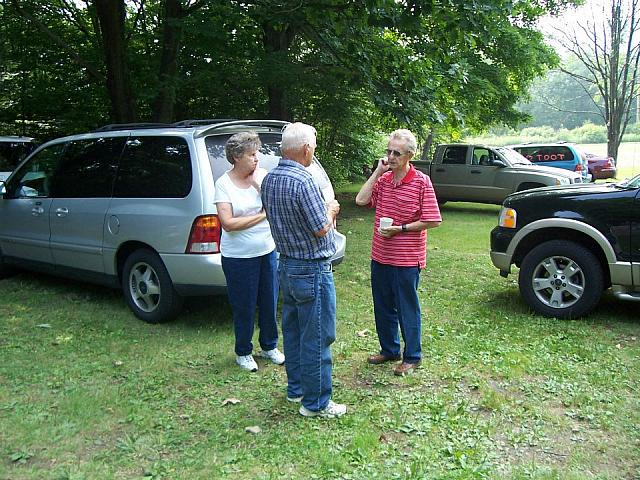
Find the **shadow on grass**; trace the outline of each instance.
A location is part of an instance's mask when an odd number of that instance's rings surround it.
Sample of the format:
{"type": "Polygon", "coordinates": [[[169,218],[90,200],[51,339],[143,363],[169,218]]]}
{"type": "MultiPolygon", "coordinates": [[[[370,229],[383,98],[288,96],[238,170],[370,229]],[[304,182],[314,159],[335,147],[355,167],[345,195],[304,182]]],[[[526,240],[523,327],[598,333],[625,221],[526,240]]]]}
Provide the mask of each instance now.
{"type": "MultiPolygon", "coordinates": [[[[586,316],[578,318],[567,320],[558,319],[559,322],[585,322],[596,325],[604,325],[629,323],[634,326],[640,325],[640,319],[638,316],[638,303],[618,300],[609,289],[603,293],[600,301],[592,311],[586,316]]],[[[532,311],[524,301],[517,290],[510,289],[494,291],[489,294],[489,306],[493,309],[498,309],[501,311],[509,311],[515,315],[532,315],[542,318],[547,318],[532,311]]]]}
{"type": "MultiPolygon", "coordinates": [[[[0,281],[0,285],[6,285],[6,288],[21,291],[28,296],[35,307],[44,309],[51,308],[47,293],[59,298],[64,297],[78,297],[99,304],[104,304],[106,309],[111,305],[125,312],[130,318],[125,320],[142,322],[128,308],[121,289],[109,287],[42,273],[25,271],[17,271],[13,276],[0,281]]],[[[231,309],[226,294],[209,296],[185,297],[183,309],[175,319],[165,323],[183,326],[187,328],[206,328],[231,325],[232,319],[231,309]]]]}
{"type": "Polygon", "coordinates": [[[440,206],[440,210],[442,214],[451,213],[463,213],[479,215],[492,217],[496,217],[500,209],[500,205],[471,203],[467,202],[448,202],[445,204],[440,206]]]}

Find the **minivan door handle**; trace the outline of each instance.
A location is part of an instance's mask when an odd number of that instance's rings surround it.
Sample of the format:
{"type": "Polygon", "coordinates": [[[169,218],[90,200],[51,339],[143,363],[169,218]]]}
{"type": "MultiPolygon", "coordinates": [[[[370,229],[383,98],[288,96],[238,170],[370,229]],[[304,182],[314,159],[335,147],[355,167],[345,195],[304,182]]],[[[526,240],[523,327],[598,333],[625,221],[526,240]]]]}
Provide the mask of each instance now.
{"type": "Polygon", "coordinates": [[[59,217],[64,217],[69,213],[68,208],[60,207],[62,208],[57,208],[55,211],[56,216],[59,217]]]}
{"type": "Polygon", "coordinates": [[[34,216],[38,216],[43,214],[45,209],[38,204],[32,208],[32,215],[34,216]]]}

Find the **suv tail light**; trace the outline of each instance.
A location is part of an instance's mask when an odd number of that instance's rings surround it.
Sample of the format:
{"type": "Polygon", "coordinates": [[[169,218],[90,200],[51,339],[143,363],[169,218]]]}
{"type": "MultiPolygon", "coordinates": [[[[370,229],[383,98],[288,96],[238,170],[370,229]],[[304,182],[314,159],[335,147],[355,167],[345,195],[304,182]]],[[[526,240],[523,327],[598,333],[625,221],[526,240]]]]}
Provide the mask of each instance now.
{"type": "Polygon", "coordinates": [[[577,172],[581,172],[583,169],[583,167],[581,163],[578,163],[575,168],[576,173],[577,172]]]}
{"type": "Polygon", "coordinates": [[[614,166],[612,157],[608,157],[606,162],[605,164],[605,168],[613,168],[614,166]]]}
{"type": "Polygon", "coordinates": [[[220,253],[221,224],[217,215],[204,215],[196,218],[193,223],[187,247],[185,253],[190,254],[203,254],[220,253]]]}

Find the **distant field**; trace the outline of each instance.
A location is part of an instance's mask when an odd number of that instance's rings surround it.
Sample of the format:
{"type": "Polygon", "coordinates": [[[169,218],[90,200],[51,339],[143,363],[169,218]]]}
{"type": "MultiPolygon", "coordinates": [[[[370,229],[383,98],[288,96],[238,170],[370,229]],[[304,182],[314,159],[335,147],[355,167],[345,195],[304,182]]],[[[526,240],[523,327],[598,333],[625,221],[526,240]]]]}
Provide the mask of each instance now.
{"type": "MultiPolygon", "coordinates": [[[[640,142],[628,142],[620,144],[617,163],[618,171],[617,178],[620,179],[633,176],[640,173],[640,142]]],[[[606,154],[607,148],[606,142],[601,144],[579,144],[582,150],[590,153],[601,154],[606,154]]]]}

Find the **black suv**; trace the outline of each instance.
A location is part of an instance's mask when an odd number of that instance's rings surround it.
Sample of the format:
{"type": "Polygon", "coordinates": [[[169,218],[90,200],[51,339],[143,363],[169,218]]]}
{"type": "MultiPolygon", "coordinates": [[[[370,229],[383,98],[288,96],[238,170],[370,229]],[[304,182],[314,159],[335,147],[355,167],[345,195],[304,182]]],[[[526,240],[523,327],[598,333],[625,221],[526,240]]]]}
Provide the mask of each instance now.
{"type": "Polygon", "coordinates": [[[503,202],[498,226],[491,231],[491,260],[505,278],[510,272],[512,263],[519,267],[519,286],[522,297],[533,310],[545,316],[567,319],[583,316],[590,312],[598,302],[604,289],[611,287],[615,296],[621,299],[640,301],[640,174],[630,180],[616,184],[576,185],[535,189],[511,195],[503,202]]]}

